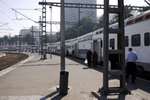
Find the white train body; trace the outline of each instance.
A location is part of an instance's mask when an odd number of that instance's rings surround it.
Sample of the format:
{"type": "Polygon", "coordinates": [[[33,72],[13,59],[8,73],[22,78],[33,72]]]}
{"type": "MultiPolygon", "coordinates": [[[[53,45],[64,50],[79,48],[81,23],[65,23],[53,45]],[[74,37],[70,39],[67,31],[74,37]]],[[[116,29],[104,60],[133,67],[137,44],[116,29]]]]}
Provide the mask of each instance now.
{"type": "MultiPolygon", "coordinates": [[[[125,20],[125,54],[126,56],[128,52],[128,48],[133,48],[133,52],[134,51],[137,53],[138,57],[137,63],[140,65],[144,66],[145,70],[149,70],[150,72],[150,11],[147,11],[137,16],[131,17],[125,20]]],[[[96,50],[98,54],[98,59],[100,63],[103,59],[103,28],[101,29],[99,29],[93,32],[91,32],[87,34],[74,39],[66,40],[66,50],[68,50],[68,54],[71,55],[73,51],[74,56],[84,59],[86,58],[87,49],[96,50]]],[[[117,35],[116,35],[113,34],[109,35],[109,48],[114,47],[117,49],[117,35]]],[[[60,41],[56,43],[52,43],[55,44],[55,48],[57,48],[58,49],[53,52],[58,53],[60,53],[60,41]],[[59,45],[57,45],[58,43],[59,45]]],[[[117,24],[114,24],[109,27],[111,28],[116,28],[118,27],[117,24]]]]}

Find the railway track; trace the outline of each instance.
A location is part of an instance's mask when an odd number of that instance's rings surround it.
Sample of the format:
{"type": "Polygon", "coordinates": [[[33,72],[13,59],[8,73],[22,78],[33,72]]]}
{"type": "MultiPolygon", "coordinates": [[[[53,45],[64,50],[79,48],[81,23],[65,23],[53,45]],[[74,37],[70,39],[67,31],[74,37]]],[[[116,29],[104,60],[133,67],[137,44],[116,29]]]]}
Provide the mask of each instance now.
{"type": "Polygon", "coordinates": [[[0,71],[13,65],[29,57],[28,56],[28,55],[20,53],[21,54],[15,53],[6,53],[6,55],[1,57],[0,58],[0,71]]]}

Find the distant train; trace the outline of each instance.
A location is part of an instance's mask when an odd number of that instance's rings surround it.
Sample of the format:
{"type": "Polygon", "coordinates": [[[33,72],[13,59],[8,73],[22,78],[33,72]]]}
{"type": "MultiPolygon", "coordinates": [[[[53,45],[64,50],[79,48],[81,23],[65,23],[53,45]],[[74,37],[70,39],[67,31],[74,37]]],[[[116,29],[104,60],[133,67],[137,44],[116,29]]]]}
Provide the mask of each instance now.
{"type": "MultiPolygon", "coordinates": [[[[138,57],[138,59],[137,64],[143,66],[145,70],[146,70],[150,71],[150,10],[139,15],[130,17],[125,20],[125,55],[127,55],[129,46],[130,48],[131,46],[136,53],[137,53],[138,57]]],[[[81,36],[80,37],[68,40],[65,41],[65,47],[66,55],[71,55],[80,58],[84,59],[86,58],[86,54],[88,50],[88,49],[95,50],[98,54],[98,61],[101,62],[103,61],[103,28],[102,28],[92,32],[91,32],[85,35],[81,36]]],[[[60,54],[60,42],[56,42],[54,43],[49,43],[47,46],[49,51],[51,50],[52,53],[55,53],[60,54]]],[[[116,50],[117,48],[117,35],[114,34],[109,36],[109,48],[114,47],[116,50]]],[[[114,29],[118,27],[118,23],[111,25],[110,28],[114,29]]]]}
{"type": "Polygon", "coordinates": [[[0,46],[0,51],[17,51],[28,52],[32,51],[35,52],[39,52],[37,51],[39,46],[35,45],[19,45],[21,46],[17,45],[18,46],[14,45],[9,45],[11,46],[7,45],[3,45],[5,46],[0,46]]]}

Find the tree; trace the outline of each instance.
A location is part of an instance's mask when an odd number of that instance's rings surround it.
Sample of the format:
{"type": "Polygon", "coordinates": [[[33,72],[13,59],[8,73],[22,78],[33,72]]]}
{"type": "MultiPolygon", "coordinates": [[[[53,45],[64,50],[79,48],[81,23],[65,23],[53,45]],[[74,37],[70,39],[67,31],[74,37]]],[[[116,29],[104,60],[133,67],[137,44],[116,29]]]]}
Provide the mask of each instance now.
{"type": "Polygon", "coordinates": [[[104,26],[103,27],[104,23],[104,15],[103,15],[99,18],[97,26],[99,28],[103,28],[104,26]]]}
{"type": "MultiPolygon", "coordinates": [[[[28,34],[26,35],[22,38],[19,38],[25,41],[28,45],[34,45],[35,43],[35,39],[31,36],[33,35],[28,34]]],[[[22,41],[22,43],[23,43],[23,42],[22,41]]]]}
{"type": "MultiPolygon", "coordinates": [[[[129,17],[134,15],[134,11],[132,6],[128,5],[130,6],[125,6],[124,9],[124,19],[125,19],[129,17]]],[[[118,22],[118,15],[116,14],[115,13],[110,21],[110,24],[114,24],[114,23],[118,22]]]]}
{"type": "Polygon", "coordinates": [[[68,28],[65,32],[65,38],[66,40],[69,39],[77,37],[85,34],[93,31],[96,29],[96,24],[92,19],[88,18],[85,18],[85,17],[81,19],[80,22],[77,23],[71,27],[68,28]]]}

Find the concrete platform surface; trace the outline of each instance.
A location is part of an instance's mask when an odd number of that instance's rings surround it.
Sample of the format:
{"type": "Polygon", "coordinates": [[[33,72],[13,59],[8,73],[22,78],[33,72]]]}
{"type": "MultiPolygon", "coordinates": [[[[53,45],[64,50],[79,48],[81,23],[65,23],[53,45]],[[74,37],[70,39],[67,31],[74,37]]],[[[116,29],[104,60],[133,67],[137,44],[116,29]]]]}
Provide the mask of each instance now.
{"type": "MultiPolygon", "coordinates": [[[[59,92],[55,88],[59,86],[60,66],[60,57],[55,55],[52,56],[52,59],[50,59],[50,55],[46,55],[48,59],[44,60],[40,60],[40,55],[36,54],[30,54],[30,57],[25,61],[20,64],[15,65],[15,69],[13,65],[13,70],[6,71],[8,72],[4,74],[3,75],[1,70],[0,83],[0,100],[62,100],[97,100],[97,98],[91,94],[91,91],[96,91],[100,88],[101,88],[103,83],[103,79],[102,68],[98,67],[99,68],[87,68],[87,66],[83,64],[83,61],[75,59],[72,60],[70,56],[70,58],[66,58],[66,68],[69,72],[69,86],[68,95],[64,96],[59,95],[59,92]]],[[[145,80],[137,79],[135,84],[128,83],[127,86],[131,91],[133,95],[124,95],[126,96],[116,94],[112,95],[110,95],[106,98],[109,100],[150,100],[150,82],[145,80]]],[[[119,82],[117,79],[114,79],[110,80],[110,86],[119,86],[119,82]]]]}

